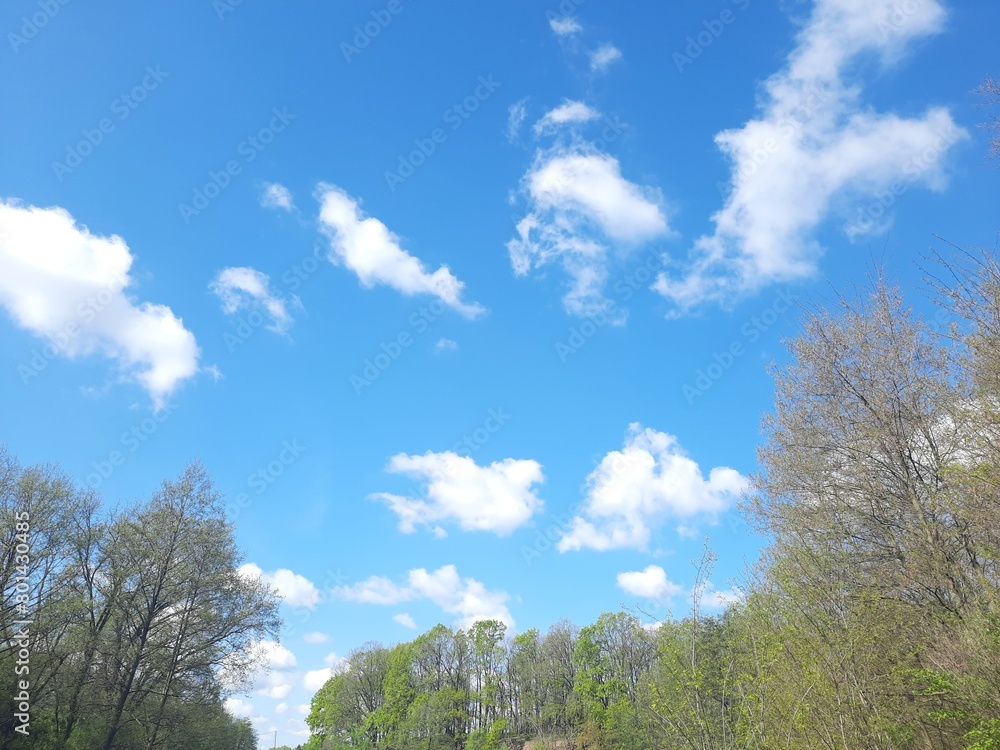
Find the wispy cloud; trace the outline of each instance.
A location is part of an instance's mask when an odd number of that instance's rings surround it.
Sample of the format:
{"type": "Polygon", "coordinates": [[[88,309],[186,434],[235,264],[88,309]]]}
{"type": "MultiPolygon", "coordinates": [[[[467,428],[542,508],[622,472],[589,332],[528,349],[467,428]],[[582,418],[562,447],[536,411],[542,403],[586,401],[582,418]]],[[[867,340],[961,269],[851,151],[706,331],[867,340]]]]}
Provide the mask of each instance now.
{"type": "Polygon", "coordinates": [[[715,141],[732,162],[731,190],[722,208],[713,217],[716,231],[695,241],[686,270],[661,273],[655,287],[682,311],[705,302],[727,303],[766,284],[812,275],[822,250],[811,234],[835,208],[835,197],[876,192],[908,173],[927,152],[934,156],[922,165],[916,180],[935,190],[945,186],[943,164],[948,148],[940,146],[966,136],[945,108],[933,107],[918,119],[878,113],[862,102],[860,86],[848,79],[860,57],[874,53],[887,65],[899,58],[914,40],[943,30],[946,12],[936,0],[913,3],[911,12],[899,13],[896,0],[816,0],[811,17],[799,33],[785,68],[766,81],[759,116],[742,127],[718,133],[715,141]]]}
{"type": "Polygon", "coordinates": [[[507,245],[515,275],[522,276],[551,264],[559,264],[570,277],[570,288],[563,297],[564,308],[573,315],[585,316],[602,311],[606,305],[603,289],[608,275],[608,255],[615,249],[627,251],[670,232],[660,190],[635,184],[624,177],[617,159],[582,141],[575,141],[570,145],[559,145],[537,152],[534,162],[522,179],[520,193],[527,201],[527,213],[517,224],[517,235],[507,245]]]}
{"type": "Polygon", "coordinates": [[[333,185],[321,184],[317,190],[321,206],[319,219],[330,240],[331,249],[330,260],[355,272],[364,287],[386,285],[407,296],[421,294],[433,295],[465,317],[475,318],[486,310],[478,303],[467,303],[462,300],[464,285],[445,265],[429,273],[422,262],[401,247],[400,239],[379,220],[366,215],[357,201],[341,189],[333,185]]]}
{"type": "MultiPolygon", "coordinates": [[[[227,314],[235,314],[244,309],[261,308],[271,319],[266,328],[283,335],[293,323],[286,301],[271,291],[269,276],[250,267],[229,267],[220,271],[210,285],[210,289],[221,300],[223,311],[227,314]]],[[[293,303],[298,303],[297,299],[293,299],[293,303]]]]}
{"type": "Polygon", "coordinates": [[[606,42],[590,53],[590,67],[593,72],[604,72],[609,68],[611,64],[623,58],[620,50],[612,44],[606,42]]]}

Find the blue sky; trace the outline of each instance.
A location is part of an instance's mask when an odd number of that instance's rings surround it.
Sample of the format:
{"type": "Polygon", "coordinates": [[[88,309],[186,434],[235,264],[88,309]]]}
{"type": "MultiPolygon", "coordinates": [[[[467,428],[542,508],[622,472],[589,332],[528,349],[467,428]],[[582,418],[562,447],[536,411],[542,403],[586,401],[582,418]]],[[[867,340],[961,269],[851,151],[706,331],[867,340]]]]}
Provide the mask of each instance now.
{"type": "Polygon", "coordinates": [[[517,632],[568,617],[581,624],[624,605],[658,615],[683,612],[704,535],[719,555],[711,597],[720,603],[761,545],[734,507],[754,465],[760,419],[772,402],[767,363],[784,359],[780,338],[796,334],[800,309],[861,283],[879,262],[910,291],[913,305],[932,314],[916,261],[942,237],[961,246],[993,246],[998,175],[980,124],[989,117],[971,91],[997,68],[995,3],[935,0],[642,2],[364,3],[191,2],[102,7],[76,2],[15,0],[3,10],[6,111],[0,127],[0,436],[24,462],[54,461],[112,503],[146,496],[193,458],[203,461],[228,497],[248,575],[265,575],[285,597],[282,645],[265,644],[274,669],[229,706],[288,745],[302,741],[304,706],[338,660],[367,640],[404,641],[440,621],[458,627],[480,617],[501,617],[517,632]]]}

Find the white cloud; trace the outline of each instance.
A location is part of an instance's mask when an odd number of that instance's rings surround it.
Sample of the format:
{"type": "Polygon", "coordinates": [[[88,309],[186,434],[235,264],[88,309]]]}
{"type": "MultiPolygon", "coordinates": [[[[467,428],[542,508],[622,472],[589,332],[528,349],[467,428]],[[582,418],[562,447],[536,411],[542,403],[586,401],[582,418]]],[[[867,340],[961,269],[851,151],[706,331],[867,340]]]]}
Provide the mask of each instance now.
{"type": "Polygon", "coordinates": [[[344,600],[371,604],[388,605],[395,604],[412,599],[412,592],[406,587],[397,585],[389,578],[378,576],[372,576],[367,579],[360,581],[349,586],[338,586],[333,591],[333,595],[344,600]]]}
{"type": "Polygon", "coordinates": [[[655,287],[682,311],[706,301],[726,303],[769,283],[812,275],[822,250],[811,234],[834,211],[873,196],[897,180],[941,190],[945,185],[944,158],[952,143],[967,136],[943,107],[930,108],[918,119],[878,113],[862,101],[860,85],[846,79],[855,72],[855,60],[874,52],[886,64],[900,57],[914,39],[942,31],[946,13],[936,0],[911,4],[910,12],[900,11],[897,0],[818,0],[783,69],[766,82],[758,116],[740,128],[719,132],[715,141],[732,162],[731,190],[722,208],[713,217],[715,232],[695,241],[689,266],[682,275],[661,273],[655,287]]]}
{"type": "Polygon", "coordinates": [[[267,183],[260,200],[261,206],[268,208],[279,208],[290,212],[294,206],[291,192],[283,185],[276,183],[267,183]]]}
{"type": "Polygon", "coordinates": [[[590,66],[592,71],[597,72],[604,72],[614,62],[622,58],[622,52],[612,44],[606,43],[599,46],[597,49],[590,53],[590,66]]]}
{"type": "Polygon", "coordinates": [[[313,644],[320,644],[328,642],[329,638],[327,634],[318,631],[314,631],[304,635],[303,640],[308,643],[313,644]]]}
{"type": "Polygon", "coordinates": [[[321,668],[321,669],[309,671],[304,675],[303,682],[304,687],[307,691],[314,692],[320,689],[330,678],[333,674],[331,668],[321,668]]]}
{"type": "Polygon", "coordinates": [[[508,109],[508,120],[506,132],[508,141],[513,142],[517,139],[521,127],[527,116],[527,111],[526,104],[528,100],[527,97],[512,104],[508,109]]]}
{"type": "Polygon", "coordinates": [[[628,250],[669,233],[667,219],[662,207],[663,199],[658,190],[637,185],[623,178],[618,160],[586,144],[577,143],[571,146],[559,146],[538,153],[534,163],[522,179],[521,191],[528,199],[528,213],[517,225],[517,237],[506,243],[515,274],[521,276],[552,263],[560,263],[571,279],[571,288],[563,298],[565,309],[572,314],[583,316],[604,312],[606,301],[603,292],[608,273],[607,258],[613,248],[628,250]]]}
{"type": "Polygon", "coordinates": [[[577,20],[570,16],[565,16],[561,18],[552,16],[549,20],[550,27],[557,36],[567,36],[574,35],[582,31],[583,27],[577,20]]]}
{"type": "Polygon", "coordinates": [[[293,686],[286,675],[281,673],[272,673],[261,678],[265,685],[257,689],[256,693],[261,696],[278,700],[282,700],[288,697],[293,690],[293,686]]]}
{"type": "Polygon", "coordinates": [[[106,236],[92,234],[86,226],[79,225],[64,208],[54,207],[45,209],[0,199],[0,302],[17,325],[46,340],[59,356],[71,359],[97,354],[115,360],[124,378],[139,383],[151,396],[157,409],[164,407],[167,398],[181,383],[198,373],[199,349],[193,335],[168,306],[147,302],[137,303],[129,292],[134,282],[128,274],[134,260],[124,239],[116,235],[106,236]]]}
{"type": "Polygon", "coordinates": [[[375,493],[372,498],[386,503],[399,519],[399,531],[411,534],[419,524],[434,529],[439,523],[454,522],[464,531],[487,531],[504,537],[529,521],[533,514],[542,510],[543,504],[535,493],[534,485],[545,481],[541,465],[533,460],[504,459],[481,467],[471,458],[448,451],[441,453],[428,452],[422,455],[397,454],[391,458],[387,470],[392,473],[405,474],[422,484],[421,497],[406,497],[388,493],[375,493]]]}
{"type": "Polygon", "coordinates": [[[439,353],[445,351],[454,351],[459,348],[458,343],[453,340],[445,338],[441,338],[436,343],[434,347],[434,352],[439,353]]]}
{"type": "Polygon", "coordinates": [[[275,706],[274,710],[276,714],[280,714],[285,713],[288,709],[288,704],[283,702],[282,702],[275,706]]]}
{"type": "Polygon", "coordinates": [[[427,294],[435,296],[443,303],[468,318],[473,318],[486,311],[480,304],[462,302],[464,283],[455,277],[447,266],[442,266],[432,273],[428,273],[423,263],[400,247],[400,239],[376,218],[365,215],[357,201],[341,189],[333,185],[321,184],[317,190],[321,205],[319,221],[329,237],[331,245],[330,261],[344,265],[355,273],[364,287],[369,288],[382,283],[406,295],[427,294]]]}
{"type": "MultiPolygon", "coordinates": [[[[223,312],[231,315],[248,308],[263,309],[270,316],[270,322],[266,325],[267,329],[280,334],[286,333],[293,321],[285,301],[273,293],[270,288],[270,280],[267,275],[250,267],[228,267],[219,272],[210,285],[210,289],[221,300],[223,312]]],[[[298,303],[297,299],[293,298],[293,302],[298,303]]]]}
{"type": "Polygon", "coordinates": [[[723,609],[742,600],[745,596],[744,592],[736,588],[731,588],[725,591],[720,591],[714,588],[709,581],[702,593],[700,601],[701,606],[706,609],[723,609]]]}
{"type": "Polygon", "coordinates": [[[252,648],[258,656],[262,665],[268,669],[279,671],[293,669],[297,666],[297,659],[293,653],[276,641],[264,640],[256,643],[252,648]]]}
{"type": "Polygon", "coordinates": [[[534,130],[537,135],[563,125],[589,122],[600,117],[600,112],[582,102],[567,99],[560,105],[545,113],[542,118],[535,123],[534,130]]]}
{"type": "Polygon", "coordinates": [[[466,627],[479,620],[493,619],[500,620],[512,628],[514,621],[506,605],[509,595],[503,591],[490,591],[477,579],[460,577],[454,565],[446,565],[432,572],[422,568],[409,571],[406,585],[396,584],[387,578],[374,576],[351,586],[338,587],[333,591],[334,596],[347,600],[392,606],[403,601],[428,600],[435,604],[445,612],[456,616],[456,624],[460,627],[466,627]]]}
{"type": "Polygon", "coordinates": [[[412,616],[407,613],[400,613],[393,616],[392,620],[409,629],[416,629],[416,624],[412,616]]]}
{"type": "Polygon", "coordinates": [[[253,714],[255,709],[252,704],[241,699],[231,697],[224,700],[224,707],[229,714],[236,718],[250,718],[253,714]]]}
{"type": "Polygon", "coordinates": [[[698,463],[686,455],[674,436],[633,424],[629,426],[624,449],[609,452],[587,479],[587,491],[581,514],[573,519],[568,530],[556,547],[562,552],[587,548],[605,550],[620,548],[646,549],[652,530],[669,518],[714,517],[726,509],[747,485],[747,480],[732,468],[714,467],[706,480],[698,463]]]}
{"type": "Polygon", "coordinates": [[[509,595],[502,591],[488,591],[481,582],[471,578],[460,578],[455,565],[446,565],[429,574],[425,569],[410,570],[409,582],[412,589],[420,595],[430,600],[446,612],[457,616],[457,623],[459,627],[467,628],[476,621],[493,619],[501,621],[510,627],[514,627],[514,621],[506,605],[509,595]]]}
{"type": "Polygon", "coordinates": [[[289,606],[313,609],[320,600],[320,595],[314,584],[305,577],[286,569],[280,569],[266,574],[260,567],[253,563],[247,563],[239,567],[239,572],[244,576],[263,579],[289,606]]]}
{"type": "Polygon", "coordinates": [[[308,715],[311,710],[311,706],[308,704],[300,704],[296,706],[296,711],[302,715],[308,715]]]}
{"type": "Polygon", "coordinates": [[[669,580],[663,568],[656,565],[650,565],[642,571],[622,572],[617,575],[617,584],[624,591],[635,596],[656,600],[660,600],[674,597],[683,593],[682,587],[669,580]]]}

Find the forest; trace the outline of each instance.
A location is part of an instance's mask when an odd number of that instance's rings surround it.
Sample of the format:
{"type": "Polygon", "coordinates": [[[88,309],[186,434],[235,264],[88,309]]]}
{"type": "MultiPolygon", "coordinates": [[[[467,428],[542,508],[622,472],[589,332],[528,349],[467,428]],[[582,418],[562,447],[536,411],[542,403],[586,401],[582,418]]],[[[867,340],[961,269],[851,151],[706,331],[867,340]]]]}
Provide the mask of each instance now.
{"type": "Polygon", "coordinates": [[[248,721],[232,718],[223,707],[225,692],[241,688],[261,658],[252,645],[279,632],[278,599],[262,582],[237,573],[241,559],[221,498],[203,468],[193,464],[175,481],[165,482],[149,501],[106,510],[93,491],[82,489],[54,466],[22,467],[6,450],[0,450],[0,514],[3,542],[0,563],[4,616],[0,622],[0,748],[50,749],[179,748],[194,750],[255,750],[257,735],[248,721]]]}
{"type": "MultiPolygon", "coordinates": [[[[584,627],[565,621],[515,634],[493,619],[455,630],[440,624],[408,643],[364,645],[351,653],[312,699],[305,750],[526,750],[765,749],[791,748],[987,750],[1000,747],[1000,504],[1000,267],[992,253],[956,250],[948,258],[935,254],[924,260],[925,291],[941,312],[931,317],[915,314],[894,282],[874,270],[867,287],[802,310],[801,331],[789,340],[787,363],[774,367],[775,405],[763,422],[758,471],[741,509],[767,541],[766,551],[740,584],[741,597],[720,611],[700,602],[714,561],[709,542],[698,562],[690,611],[660,622],[643,612],[608,612],[584,627]]],[[[205,470],[196,463],[144,502],[109,508],[54,466],[23,467],[6,451],[0,454],[0,521],[4,617],[0,625],[0,671],[15,678],[0,681],[0,748],[58,749],[256,748],[259,736],[250,721],[229,716],[222,701],[246,686],[259,665],[253,644],[280,634],[277,592],[237,572],[242,560],[222,499],[205,470]]]]}

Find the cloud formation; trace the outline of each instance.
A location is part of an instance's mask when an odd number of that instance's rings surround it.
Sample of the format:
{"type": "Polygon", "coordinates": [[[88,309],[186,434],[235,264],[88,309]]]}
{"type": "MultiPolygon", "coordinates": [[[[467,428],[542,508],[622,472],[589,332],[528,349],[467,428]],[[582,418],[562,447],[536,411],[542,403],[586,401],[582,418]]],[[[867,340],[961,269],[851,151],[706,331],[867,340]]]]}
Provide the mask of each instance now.
{"type": "Polygon", "coordinates": [[[686,269],[661,273],[655,287],[682,311],[705,302],[726,303],[770,283],[813,275],[822,249],[812,237],[813,230],[850,197],[872,196],[900,178],[937,190],[945,187],[944,158],[954,142],[967,136],[943,107],[932,107],[917,119],[875,112],[862,101],[860,86],[849,80],[858,59],[874,53],[884,65],[897,61],[915,40],[942,31],[946,13],[937,0],[902,5],[893,0],[816,0],[811,17],[800,32],[784,69],[767,79],[759,107],[760,114],[740,128],[720,132],[714,140],[732,163],[729,194],[722,208],[712,217],[716,230],[695,241],[686,269]]]}
{"type": "Polygon", "coordinates": [[[278,183],[269,183],[264,186],[264,190],[260,200],[261,206],[268,208],[279,208],[286,211],[291,211],[294,207],[292,195],[288,188],[278,183]]]}
{"type": "Polygon", "coordinates": [[[314,584],[305,577],[286,569],[281,569],[268,573],[263,571],[260,567],[253,563],[247,563],[239,567],[238,572],[245,577],[261,579],[277,592],[287,605],[313,610],[320,600],[320,594],[314,584]]]}
{"type": "Polygon", "coordinates": [[[477,465],[473,459],[449,451],[441,453],[428,452],[422,455],[398,454],[390,458],[388,472],[409,476],[421,484],[421,497],[409,497],[386,493],[375,493],[371,498],[386,503],[399,519],[399,531],[411,533],[419,526],[429,527],[440,536],[445,535],[441,524],[456,523],[462,531],[484,531],[506,537],[544,507],[535,490],[535,485],[545,481],[541,465],[533,460],[506,459],[483,466],[477,465]]]}
{"type": "Polygon", "coordinates": [[[621,59],[622,55],[621,51],[611,43],[604,43],[595,50],[590,53],[590,67],[592,72],[603,73],[609,68],[611,64],[621,59]]]}
{"type": "MultiPolygon", "coordinates": [[[[222,308],[225,313],[231,315],[245,309],[261,309],[269,316],[270,322],[266,324],[267,329],[284,335],[293,322],[286,301],[271,291],[269,276],[250,267],[228,267],[219,272],[210,285],[210,289],[222,301],[222,308]]],[[[298,303],[297,299],[293,297],[293,303],[298,303]]]]}
{"type": "MultiPolygon", "coordinates": [[[[123,379],[137,382],[151,397],[157,409],[164,407],[167,398],[184,382],[197,374],[200,352],[194,336],[168,306],[146,302],[138,303],[130,293],[133,281],[129,274],[134,259],[124,239],[116,235],[104,236],[91,233],[86,226],[77,223],[63,207],[40,208],[0,198],[0,304],[18,326],[45,340],[52,355],[72,359],[98,354],[115,362],[123,379]]],[[[28,382],[34,372],[21,370],[22,379],[28,382]]]]}
{"type": "Polygon", "coordinates": [[[329,184],[321,184],[316,192],[321,205],[319,220],[330,241],[330,260],[336,264],[345,266],[357,275],[362,285],[367,288],[382,285],[388,286],[407,296],[422,294],[431,295],[467,318],[475,318],[486,310],[478,303],[467,303],[462,300],[464,284],[444,265],[429,274],[422,262],[401,247],[399,238],[377,219],[366,215],[357,201],[340,188],[329,184]]]}
{"type": "Polygon", "coordinates": [[[457,627],[467,628],[476,621],[494,619],[503,622],[510,627],[514,627],[514,620],[506,605],[509,595],[503,591],[490,591],[477,579],[460,577],[454,565],[446,565],[432,572],[422,568],[409,570],[406,584],[397,584],[384,577],[375,576],[348,586],[341,586],[333,589],[333,596],[348,601],[387,605],[393,605],[405,601],[429,600],[447,613],[455,616],[457,627]]]}
{"type": "Polygon", "coordinates": [[[581,32],[583,29],[582,25],[571,16],[557,17],[553,16],[548,19],[550,27],[556,36],[571,36],[581,32]]]}
{"type": "Polygon", "coordinates": [[[653,188],[639,186],[623,177],[618,160],[582,140],[538,152],[534,162],[522,179],[521,192],[528,204],[527,213],[517,224],[517,236],[506,243],[515,275],[522,276],[551,264],[559,264],[570,277],[570,289],[563,297],[564,308],[571,314],[581,316],[592,315],[604,310],[607,301],[603,293],[608,274],[608,255],[615,249],[628,251],[669,233],[661,192],[653,188]]]}
{"type": "Polygon", "coordinates": [[[600,118],[600,112],[582,102],[566,99],[563,103],[544,114],[534,125],[534,132],[538,135],[565,125],[588,122],[600,118]]]}
{"type": "Polygon", "coordinates": [[[573,518],[567,531],[556,546],[562,552],[587,548],[601,551],[622,548],[647,549],[653,531],[669,519],[713,518],[728,508],[747,485],[747,479],[729,467],[714,467],[706,478],[698,464],[685,453],[674,436],[633,423],[629,426],[624,448],[607,453],[598,466],[587,478],[587,491],[580,515],[573,518]]]}
{"type": "Polygon", "coordinates": [[[683,593],[683,588],[670,580],[662,567],[655,565],[650,565],[642,571],[624,572],[617,574],[617,584],[624,591],[635,596],[653,600],[659,600],[671,598],[683,593]]]}

